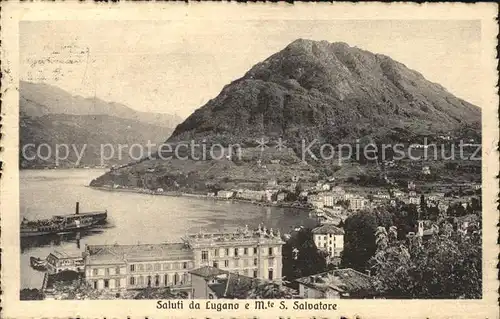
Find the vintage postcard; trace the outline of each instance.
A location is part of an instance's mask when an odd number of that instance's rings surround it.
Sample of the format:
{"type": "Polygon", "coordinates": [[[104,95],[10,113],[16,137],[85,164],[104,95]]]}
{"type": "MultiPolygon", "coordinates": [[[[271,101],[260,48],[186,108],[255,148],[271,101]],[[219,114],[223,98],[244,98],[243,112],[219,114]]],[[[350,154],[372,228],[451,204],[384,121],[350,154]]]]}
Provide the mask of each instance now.
{"type": "Polygon", "coordinates": [[[497,4],[326,3],[126,3],[110,4],[45,2],[1,3],[2,134],[1,219],[1,305],[4,318],[74,317],[87,318],[268,318],[498,318],[497,242],[499,153],[498,144],[497,4]]]}

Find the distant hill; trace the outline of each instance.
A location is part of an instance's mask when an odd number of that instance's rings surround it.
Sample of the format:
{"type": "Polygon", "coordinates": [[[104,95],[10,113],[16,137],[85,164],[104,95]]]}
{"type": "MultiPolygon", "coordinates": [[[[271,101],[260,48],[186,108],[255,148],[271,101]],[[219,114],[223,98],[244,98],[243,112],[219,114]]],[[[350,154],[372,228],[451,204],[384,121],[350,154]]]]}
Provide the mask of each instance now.
{"type": "Polygon", "coordinates": [[[300,39],[291,43],[287,47],[254,66],[242,77],[225,86],[220,93],[177,126],[167,142],[175,144],[193,140],[225,145],[238,144],[243,145],[243,158],[239,160],[145,160],[101,177],[94,181],[94,186],[114,183],[136,186],[136,181],[147,175],[148,187],[198,189],[203,191],[204,185],[218,185],[224,188],[252,184],[257,188],[265,186],[266,181],[273,177],[288,182],[293,175],[301,176],[302,180],[315,180],[326,170],[330,175],[332,163],[321,164],[301,161],[301,141],[335,144],[342,143],[353,143],[359,139],[380,143],[399,142],[423,142],[422,137],[450,136],[458,132],[471,132],[475,136],[480,136],[481,112],[480,108],[454,96],[440,85],[426,80],[421,74],[386,56],[373,53],[341,43],[333,43],[300,39]],[[278,152],[267,149],[261,153],[256,146],[256,139],[266,138],[274,143],[280,138],[286,141],[287,148],[278,152]]]}
{"type": "Polygon", "coordinates": [[[23,115],[30,116],[40,116],[48,114],[92,115],[106,115],[138,121],[164,127],[173,128],[183,120],[179,116],[163,113],[152,113],[136,111],[122,104],[111,102],[106,102],[98,98],[86,98],[79,96],[74,96],[67,92],[57,87],[48,84],[40,83],[33,83],[24,81],[20,81],[20,110],[23,115]]]}
{"type": "MultiPolygon", "coordinates": [[[[116,164],[123,164],[142,157],[140,147],[136,146],[131,149],[132,144],[141,145],[145,153],[147,141],[156,144],[162,143],[161,137],[171,133],[171,129],[141,122],[105,115],[82,115],[50,114],[39,117],[20,117],[20,146],[33,143],[37,147],[42,144],[51,145],[52,155],[47,161],[35,156],[36,147],[30,146],[26,148],[28,158],[37,157],[35,161],[23,159],[20,152],[20,167],[25,168],[37,168],[55,165],[55,149],[57,144],[67,144],[70,150],[68,159],[58,163],[62,167],[73,167],[78,159],[72,145],[80,152],[86,144],[80,166],[92,166],[116,164]],[[101,146],[106,157],[114,157],[100,163],[101,145],[112,144],[114,155],[112,155],[111,146],[101,146]],[[118,145],[122,145],[122,152],[118,150],[118,145]]],[[[50,155],[42,147],[42,157],[50,155]]],[[[62,156],[66,153],[60,147],[62,156]]]]}
{"type": "MultiPolygon", "coordinates": [[[[85,166],[101,165],[100,154],[101,145],[107,144],[118,145],[129,145],[136,144],[145,145],[149,142],[156,144],[162,143],[165,137],[171,133],[173,127],[181,120],[176,116],[165,114],[139,112],[117,103],[108,103],[98,99],[90,99],[74,96],[63,90],[51,85],[30,83],[21,81],[20,88],[20,145],[35,144],[36,146],[46,143],[52,147],[52,158],[45,160],[38,158],[33,161],[24,159],[20,151],[20,167],[25,168],[39,168],[55,165],[53,152],[56,144],[77,144],[80,151],[83,144],[88,144],[83,159],[80,165],[85,166]]],[[[132,159],[128,153],[128,148],[124,147],[120,157],[116,149],[115,157],[104,162],[108,165],[121,164],[129,162],[134,158],[138,158],[139,154],[134,154],[132,159]]],[[[64,167],[73,167],[77,159],[74,150],[68,159],[59,164],[64,167]]],[[[134,150],[139,153],[139,147],[134,150]]],[[[33,158],[33,153],[27,155],[33,158]]],[[[30,152],[35,148],[29,147],[30,152]]]]}

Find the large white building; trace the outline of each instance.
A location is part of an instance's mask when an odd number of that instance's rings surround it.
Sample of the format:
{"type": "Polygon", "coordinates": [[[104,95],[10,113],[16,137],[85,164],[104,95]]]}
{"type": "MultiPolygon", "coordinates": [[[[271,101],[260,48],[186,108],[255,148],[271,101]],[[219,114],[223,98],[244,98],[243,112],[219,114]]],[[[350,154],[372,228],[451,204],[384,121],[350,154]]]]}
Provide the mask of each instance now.
{"type": "Polygon", "coordinates": [[[318,249],[326,251],[331,259],[336,259],[340,257],[342,252],[344,248],[344,231],[340,228],[330,224],[325,224],[312,230],[313,239],[318,249]]]}
{"type": "Polygon", "coordinates": [[[149,244],[131,245],[87,245],[84,252],[85,266],[85,280],[95,289],[123,290],[138,289],[149,287],[169,287],[174,290],[184,291],[191,297],[191,279],[189,271],[205,266],[210,266],[246,276],[271,280],[280,280],[282,275],[282,247],[284,243],[279,232],[260,227],[256,230],[241,229],[235,232],[219,233],[203,233],[185,236],[182,243],[149,244]]]}

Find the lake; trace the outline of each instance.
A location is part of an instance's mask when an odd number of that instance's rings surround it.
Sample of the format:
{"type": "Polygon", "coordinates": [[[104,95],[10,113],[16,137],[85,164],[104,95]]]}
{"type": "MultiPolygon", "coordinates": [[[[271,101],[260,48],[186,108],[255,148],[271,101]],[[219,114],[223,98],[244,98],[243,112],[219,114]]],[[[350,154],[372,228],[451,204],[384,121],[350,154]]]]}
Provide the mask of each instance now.
{"type": "Polygon", "coordinates": [[[268,228],[279,229],[283,233],[288,232],[297,225],[313,226],[314,221],[309,218],[307,210],[259,206],[248,203],[217,201],[213,199],[161,196],[134,193],[112,192],[93,189],[88,187],[91,180],[103,174],[106,170],[94,169],[69,169],[65,170],[20,170],[20,204],[21,218],[34,219],[49,218],[54,215],[74,213],[75,203],[80,201],[80,211],[108,210],[108,224],[105,228],[74,234],[58,235],[21,241],[21,288],[41,288],[44,273],[31,269],[29,261],[30,256],[45,258],[51,251],[82,252],[86,244],[120,244],[180,242],[180,237],[188,233],[195,233],[201,231],[214,231],[246,226],[257,227],[260,222],[268,228]]]}

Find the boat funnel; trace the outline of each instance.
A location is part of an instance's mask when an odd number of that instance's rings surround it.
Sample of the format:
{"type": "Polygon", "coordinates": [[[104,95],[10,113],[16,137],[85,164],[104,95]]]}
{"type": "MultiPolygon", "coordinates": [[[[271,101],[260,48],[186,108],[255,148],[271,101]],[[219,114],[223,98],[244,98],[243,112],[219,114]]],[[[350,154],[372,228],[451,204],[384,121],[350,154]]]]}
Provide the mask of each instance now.
{"type": "Polygon", "coordinates": [[[76,202],[75,214],[79,214],[79,202],[76,202]]]}

